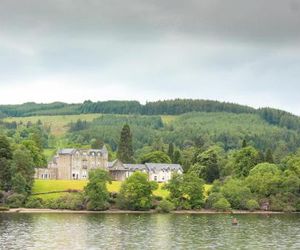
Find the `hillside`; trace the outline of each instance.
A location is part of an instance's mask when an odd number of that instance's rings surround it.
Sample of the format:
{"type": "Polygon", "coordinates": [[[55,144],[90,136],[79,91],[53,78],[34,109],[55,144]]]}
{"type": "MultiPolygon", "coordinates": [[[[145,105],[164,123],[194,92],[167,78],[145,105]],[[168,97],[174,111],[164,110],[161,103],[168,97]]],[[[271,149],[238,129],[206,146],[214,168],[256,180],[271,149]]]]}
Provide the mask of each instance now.
{"type": "Polygon", "coordinates": [[[209,145],[217,143],[226,150],[240,148],[242,140],[246,139],[248,143],[263,151],[271,149],[275,152],[281,152],[285,153],[295,151],[300,145],[300,136],[297,130],[271,124],[257,114],[238,114],[223,112],[194,112],[175,116],[155,116],[100,114],[67,115],[59,116],[41,116],[10,118],[5,118],[4,122],[14,123],[12,122],[27,124],[27,122],[35,123],[40,120],[45,127],[50,127],[50,134],[54,135],[56,139],[50,141],[45,151],[46,155],[49,157],[54,153],[57,148],[77,146],[84,147],[90,147],[92,141],[97,139],[105,143],[111,147],[114,152],[117,148],[121,129],[126,122],[130,125],[133,135],[133,142],[134,148],[137,152],[150,145],[156,145],[157,148],[162,147],[166,148],[168,143],[173,143],[178,147],[182,149],[191,145],[209,145]],[[85,126],[77,126],[78,118],[85,126]]]}
{"type": "Polygon", "coordinates": [[[232,103],[207,100],[179,99],[169,100],[150,102],[143,105],[136,101],[110,101],[96,102],[86,101],[80,104],[70,104],[58,102],[48,104],[26,103],[18,105],[0,105],[0,118],[9,117],[47,116],[62,115],[68,115],[91,114],[99,113],[104,114],[125,114],[148,115],[179,115],[191,112],[208,112],[213,113],[218,112],[222,112],[238,114],[256,114],[271,124],[292,129],[300,130],[300,118],[290,113],[280,110],[269,108],[256,109],[246,106],[232,103]]]}
{"type": "Polygon", "coordinates": [[[129,124],[133,134],[133,145],[135,152],[135,159],[139,158],[141,154],[146,153],[154,149],[167,151],[168,144],[172,143],[185,154],[183,150],[191,146],[206,148],[210,145],[218,144],[226,151],[240,148],[243,140],[262,151],[272,150],[275,158],[279,159],[300,147],[300,122],[299,117],[283,111],[267,108],[257,110],[246,106],[212,101],[198,100],[172,100],[154,102],[143,105],[133,101],[117,101],[93,103],[88,101],[82,104],[65,104],[61,103],[47,104],[34,104],[34,103],[19,105],[0,106],[0,110],[7,115],[12,116],[0,119],[0,129],[17,141],[21,138],[30,136],[26,130],[30,125],[40,123],[43,127],[43,146],[45,154],[49,160],[58,148],[67,147],[97,147],[104,143],[111,149],[113,158],[118,146],[121,128],[125,123],[129,124]],[[77,114],[53,115],[53,110],[59,111],[66,110],[72,111],[76,110],[77,114]],[[47,111],[50,115],[37,115],[47,111]],[[94,111],[102,111],[102,113],[94,113],[94,111]],[[35,114],[32,116],[25,116],[29,114],[35,114]],[[92,113],[86,114],[89,110],[92,113]]]}

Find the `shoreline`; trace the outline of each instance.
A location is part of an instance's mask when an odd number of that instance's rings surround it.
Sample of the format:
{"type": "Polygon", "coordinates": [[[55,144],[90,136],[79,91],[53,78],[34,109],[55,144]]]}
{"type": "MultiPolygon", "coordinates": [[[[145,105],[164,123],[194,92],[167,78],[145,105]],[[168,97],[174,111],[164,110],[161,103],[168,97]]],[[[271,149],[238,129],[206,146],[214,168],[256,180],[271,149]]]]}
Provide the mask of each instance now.
{"type": "MultiPolygon", "coordinates": [[[[23,208],[18,208],[16,209],[11,209],[7,211],[1,211],[0,213],[16,213],[31,214],[29,213],[36,214],[40,213],[67,214],[156,214],[160,213],[155,210],[144,211],[140,211],[122,210],[116,209],[101,211],[76,210],[51,209],[45,209],[23,208]]],[[[228,214],[228,215],[232,214],[237,215],[247,215],[252,214],[261,215],[284,214],[297,214],[300,212],[293,212],[289,213],[285,212],[269,211],[255,211],[251,212],[246,210],[234,210],[226,212],[220,212],[212,210],[202,209],[204,210],[180,210],[172,211],[168,214],[178,214],[197,215],[197,214],[201,215],[228,214]]]]}

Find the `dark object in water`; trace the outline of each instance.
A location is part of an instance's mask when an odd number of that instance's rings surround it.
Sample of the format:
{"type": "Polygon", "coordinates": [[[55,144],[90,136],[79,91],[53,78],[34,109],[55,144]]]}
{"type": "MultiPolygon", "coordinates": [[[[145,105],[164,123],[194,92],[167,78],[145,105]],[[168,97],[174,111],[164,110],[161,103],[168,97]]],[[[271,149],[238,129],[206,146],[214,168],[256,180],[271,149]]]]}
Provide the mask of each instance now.
{"type": "Polygon", "coordinates": [[[235,218],[233,218],[232,223],[232,225],[238,225],[238,220],[235,218]]]}

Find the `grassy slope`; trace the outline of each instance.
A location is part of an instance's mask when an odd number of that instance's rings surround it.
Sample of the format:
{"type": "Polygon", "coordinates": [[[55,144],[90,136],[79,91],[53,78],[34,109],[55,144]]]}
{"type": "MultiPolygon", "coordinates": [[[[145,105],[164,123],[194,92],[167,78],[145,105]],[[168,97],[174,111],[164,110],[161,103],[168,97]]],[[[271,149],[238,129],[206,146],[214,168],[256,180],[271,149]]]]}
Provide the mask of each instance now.
{"type": "MultiPolygon", "coordinates": [[[[83,189],[87,183],[87,181],[75,180],[35,180],[34,186],[33,189],[33,193],[39,193],[55,191],[62,191],[70,189],[75,190],[83,190],[83,189]]],[[[113,181],[112,183],[108,185],[108,188],[109,192],[118,192],[120,189],[122,182],[118,181],[113,181]]],[[[160,184],[158,189],[154,191],[154,194],[159,196],[166,197],[167,197],[168,193],[168,191],[162,189],[162,184],[160,184]]],[[[56,193],[52,194],[48,194],[38,195],[44,199],[55,198],[61,195],[63,195],[63,193],[56,193]]]]}
{"type": "Polygon", "coordinates": [[[17,123],[21,122],[25,123],[30,122],[34,123],[40,120],[46,127],[50,127],[51,129],[51,133],[55,136],[60,136],[64,134],[65,134],[68,129],[68,124],[72,122],[76,122],[79,119],[89,121],[91,121],[96,118],[100,116],[102,114],[81,114],[79,115],[68,115],[46,116],[42,116],[20,117],[15,117],[5,118],[4,121],[9,122],[11,122],[16,121],[17,123]]]}
{"type": "MultiPolygon", "coordinates": [[[[30,122],[35,123],[39,120],[47,127],[51,127],[51,133],[55,136],[61,136],[65,134],[67,132],[68,128],[68,124],[72,122],[76,122],[79,119],[89,121],[91,121],[96,118],[102,115],[100,114],[81,114],[79,115],[65,115],[45,116],[41,116],[19,117],[13,117],[5,118],[4,121],[8,122],[12,122],[14,121],[18,123],[21,122],[25,123],[30,122]]],[[[167,124],[175,120],[177,116],[165,115],[161,116],[163,123],[167,124]]]]}

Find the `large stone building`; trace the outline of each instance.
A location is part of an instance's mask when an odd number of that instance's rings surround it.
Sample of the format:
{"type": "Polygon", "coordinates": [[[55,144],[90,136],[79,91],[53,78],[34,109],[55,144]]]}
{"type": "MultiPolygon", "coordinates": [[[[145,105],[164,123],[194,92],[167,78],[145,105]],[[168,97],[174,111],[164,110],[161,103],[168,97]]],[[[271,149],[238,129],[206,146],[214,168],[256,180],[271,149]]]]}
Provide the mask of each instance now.
{"type": "Polygon", "coordinates": [[[183,174],[183,168],[178,164],[166,164],[156,163],[134,164],[125,164],[118,160],[111,162],[108,161],[108,152],[105,146],[101,149],[61,149],[49,164],[47,168],[36,168],[35,177],[37,179],[81,180],[84,180],[88,178],[88,174],[90,170],[101,168],[107,170],[111,175],[113,180],[123,181],[136,171],[140,171],[148,174],[150,180],[161,182],[166,182],[171,179],[173,173],[183,174]]]}

